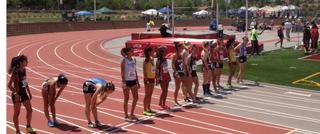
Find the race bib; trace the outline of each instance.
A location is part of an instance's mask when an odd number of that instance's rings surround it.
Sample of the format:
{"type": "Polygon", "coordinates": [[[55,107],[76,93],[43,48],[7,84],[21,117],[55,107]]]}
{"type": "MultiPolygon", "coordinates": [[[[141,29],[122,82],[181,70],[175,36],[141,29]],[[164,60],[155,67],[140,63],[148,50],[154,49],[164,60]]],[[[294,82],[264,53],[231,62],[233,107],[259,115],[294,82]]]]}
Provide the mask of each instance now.
{"type": "Polygon", "coordinates": [[[25,88],[26,88],[28,83],[27,82],[25,79],[23,80],[22,81],[22,87],[25,88]]]}
{"type": "Polygon", "coordinates": [[[169,72],[167,63],[164,63],[163,66],[163,73],[168,73],[169,72]]]}
{"type": "Polygon", "coordinates": [[[156,71],[155,65],[154,67],[153,65],[151,69],[152,73],[155,73],[156,71]]]}
{"type": "Polygon", "coordinates": [[[129,79],[135,79],[136,77],[136,73],[134,71],[130,71],[129,74],[129,79]]]}
{"type": "Polygon", "coordinates": [[[196,67],[198,67],[196,65],[192,65],[192,70],[195,71],[196,71],[196,67]]]}

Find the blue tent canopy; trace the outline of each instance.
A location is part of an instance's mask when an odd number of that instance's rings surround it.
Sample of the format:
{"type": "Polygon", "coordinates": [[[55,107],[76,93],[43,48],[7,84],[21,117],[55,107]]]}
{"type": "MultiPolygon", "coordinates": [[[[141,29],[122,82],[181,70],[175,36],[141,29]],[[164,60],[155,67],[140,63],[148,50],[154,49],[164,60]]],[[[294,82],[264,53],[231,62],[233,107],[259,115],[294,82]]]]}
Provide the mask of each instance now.
{"type": "Polygon", "coordinates": [[[159,10],[160,13],[165,14],[169,12],[170,14],[171,10],[169,7],[164,7],[160,9],[159,10]]]}
{"type": "Polygon", "coordinates": [[[79,11],[75,13],[77,17],[78,16],[91,16],[94,14],[91,12],[87,11],[83,10],[85,11],[79,11]]]}

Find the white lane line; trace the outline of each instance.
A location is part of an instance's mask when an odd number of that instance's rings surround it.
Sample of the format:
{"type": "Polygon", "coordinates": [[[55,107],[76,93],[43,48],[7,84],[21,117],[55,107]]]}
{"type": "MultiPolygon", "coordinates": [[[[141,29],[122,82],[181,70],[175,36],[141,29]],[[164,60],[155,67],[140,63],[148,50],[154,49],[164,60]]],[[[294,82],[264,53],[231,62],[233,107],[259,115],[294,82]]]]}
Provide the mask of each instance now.
{"type": "Polygon", "coordinates": [[[265,114],[274,113],[274,115],[280,116],[282,117],[295,119],[304,121],[309,122],[319,123],[320,125],[320,120],[318,119],[316,119],[308,117],[296,115],[282,112],[275,111],[267,109],[254,107],[255,106],[249,106],[241,104],[230,102],[226,100],[222,101],[217,99],[208,98],[222,103],[225,103],[233,105],[247,108],[252,109],[263,111],[264,111],[267,113],[265,114]]]}
{"type": "MultiPolygon", "coordinates": [[[[7,127],[13,130],[14,131],[16,131],[15,127],[14,127],[10,125],[8,124],[10,123],[7,123],[7,127]]],[[[24,133],[23,133],[20,129],[21,134],[26,134],[24,133]]]]}
{"type": "Polygon", "coordinates": [[[243,96],[243,95],[234,94],[234,96],[239,96],[239,98],[228,98],[230,99],[250,102],[263,104],[268,105],[270,105],[275,106],[288,108],[292,109],[296,109],[308,111],[315,112],[320,112],[320,109],[317,108],[307,107],[291,104],[278,102],[277,101],[273,101],[264,99],[259,99],[259,98],[243,96]],[[257,101],[251,101],[253,100],[259,100],[257,101]],[[246,99],[241,99],[241,98],[245,98],[246,99]],[[269,103],[264,103],[264,102],[268,102],[269,103]]]}
{"type": "MultiPolygon", "coordinates": [[[[47,134],[55,134],[44,130],[43,130],[35,128],[32,128],[37,132],[41,132],[47,134]]],[[[7,121],[7,125],[8,124],[14,125],[14,123],[9,121],[7,121]]],[[[23,125],[19,125],[19,127],[21,127],[25,128],[27,127],[23,125]]],[[[12,103],[11,105],[13,106],[12,103]]],[[[7,104],[8,104],[8,103],[7,102],[7,104]]]]}
{"type": "MultiPolygon", "coordinates": [[[[58,117],[56,117],[57,119],[61,121],[72,125],[87,131],[92,132],[96,132],[94,131],[89,129],[76,124],[63,119],[58,117]]],[[[38,112],[44,114],[44,112],[34,107],[32,107],[33,110],[38,112]]],[[[7,98],[11,98],[11,97],[7,95],[7,98]]],[[[13,107],[13,104],[8,104],[7,102],[7,105],[12,105],[13,107]]]]}
{"type": "MultiPolygon", "coordinates": [[[[48,45],[44,45],[44,46],[40,47],[37,52],[37,55],[40,60],[44,63],[51,67],[61,71],[64,72],[65,72],[64,70],[60,69],[57,68],[47,63],[43,60],[41,59],[39,55],[39,51],[45,46],[47,46],[48,45]]],[[[63,43],[55,47],[54,51],[56,56],[62,60],[72,65],[77,66],[79,65],[76,65],[70,62],[65,60],[58,55],[57,53],[57,49],[61,46],[62,46],[63,43]]],[[[87,79],[80,76],[70,73],[68,73],[68,74],[79,77],[80,78],[85,79],[87,79]]],[[[103,113],[108,115],[110,116],[114,116],[116,115],[112,115],[99,110],[97,111],[102,112],[103,112],[103,113]]],[[[75,102],[69,101],[71,103],[75,104],[75,102]]],[[[121,117],[117,117],[122,119],[124,118],[121,117]]],[[[79,88],[75,87],[73,88],[77,89],[79,88]]],[[[68,101],[69,100],[63,99],[64,100],[68,101]]],[[[97,71],[96,73],[98,73],[97,71]]]]}
{"type": "MultiPolygon", "coordinates": [[[[249,91],[251,92],[241,92],[241,94],[246,94],[247,97],[252,97],[247,95],[253,95],[259,97],[270,97],[271,99],[273,98],[277,98],[282,100],[280,101],[284,100],[287,100],[294,103],[295,104],[294,102],[301,102],[312,103],[312,102],[301,99],[297,99],[288,97],[285,97],[273,95],[272,96],[270,95],[260,93],[256,93],[249,91]]],[[[288,104],[292,104],[290,103],[285,103],[288,104]]],[[[263,99],[266,100],[268,99],[263,99]]]]}
{"type": "Polygon", "coordinates": [[[260,89],[262,90],[251,90],[251,92],[253,92],[265,94],[269,94],[275,96],[280,96],[286,98],[290,98],[298,100],[304,100],[306,102],[315,103],[320,104],[320,100],[311,99],[307,98],[303,98],[296,96],[285,94],[278,93],[274,93],[267,91],[262,91],[265,90],[265,89],[257,87],[254,88],[260,89]]]}
{"type": "Polygon", "coordinates": [[[307,97],[311,97],[311,94],[305,94],[294,92],[286,92],[283,94],[289,94],[294,95],[307,97]]]}
{"type": "MultiPolygon", "coordinates": [[[[206,109],[209,111],[217,112],[222,114],[226,114],[227,112],[227,114],[241,118],[245,118],[251,120],[259,122],[262,122],[272,124],[278,126],[285,127],[287,127],[282,129],[287,130],[289,131],[293,129],[297,129],[300,131],[304,131],[305,133],[312,134],[319,134],[319,132],[312,131],[310,130],[306,130],[302,128],[298,128],[293,126],[289,126],[284,124],[280,124],[273,122],[268,121],[255,118],[244,116],[239,115],[232,113],[224,111],[219,110],[215,110],[207,108],[203,108],[206,109]],[[290,129],[291,127],[292,129],[290,129]],[[287,128],[289,129],[286,129],[287,128]]],[[[274,114],[269,114],[264,112],[260,112],[258,111],[245,109],[233,107],[219,105],[215,105],[218,107],[229,108],[231,109],[244,111],[258,113],[263,114],[272,115],[274,114]]],[[[275,116],[277,116],[276,114],[275,116]]]]}

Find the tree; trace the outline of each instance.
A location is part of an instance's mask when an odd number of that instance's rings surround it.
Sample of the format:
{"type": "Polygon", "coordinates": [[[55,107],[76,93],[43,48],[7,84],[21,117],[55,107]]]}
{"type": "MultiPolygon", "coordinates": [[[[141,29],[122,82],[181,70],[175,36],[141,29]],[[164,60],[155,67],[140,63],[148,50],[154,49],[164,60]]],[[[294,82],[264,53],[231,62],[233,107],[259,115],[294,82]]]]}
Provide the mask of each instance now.
{"type": "Polygon", "coordinates": [[[7,8],[15,8],[19,7],[22,3],[20,0],[8,0],[7,3],[7,8]]]}

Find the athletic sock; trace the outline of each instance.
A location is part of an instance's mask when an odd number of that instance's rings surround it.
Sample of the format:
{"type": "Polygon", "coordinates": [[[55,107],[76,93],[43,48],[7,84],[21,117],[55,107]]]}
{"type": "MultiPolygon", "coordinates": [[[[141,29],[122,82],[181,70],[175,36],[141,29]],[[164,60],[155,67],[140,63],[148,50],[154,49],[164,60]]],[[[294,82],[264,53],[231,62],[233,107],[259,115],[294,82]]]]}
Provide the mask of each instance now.
{"type": "Polygon", "coordinates": [[[203,86],[203,94],[206,95],[206,91],[207,85],[205,84],[201,85],[203,86]]]}

